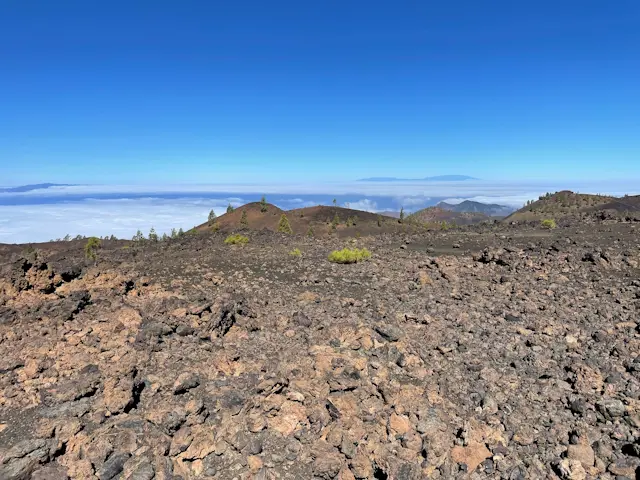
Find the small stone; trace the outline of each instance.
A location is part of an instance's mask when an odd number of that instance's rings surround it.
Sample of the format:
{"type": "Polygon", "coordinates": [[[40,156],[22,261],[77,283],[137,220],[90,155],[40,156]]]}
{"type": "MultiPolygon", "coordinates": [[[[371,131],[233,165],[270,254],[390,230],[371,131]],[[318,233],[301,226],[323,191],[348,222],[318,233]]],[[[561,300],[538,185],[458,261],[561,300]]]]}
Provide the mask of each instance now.
{"type": "Polygon", "coordinates": [[[566,458],[559,462],[556,469],[559,476],[562,480],[586,480],[586,472],[582,465],[578,460],[570,459],[566,458]]]}
{"type": "Polygon", "coordinates": [[[577,444],[579,445],[569,445],[567,449],[567,458],[580,461],[580,462],[585,469],[587,469],[594,466],[595,460],[595,455],[593,450],[590,445],[577,444]]]}
{"type": "Polygon", "coordinates": [[[536,439],[536,433],[534,429],[529,425],[523,425],[514,433],[513,439],[516,443],[522,446],[526,446],[530,445],[534,443],[536,439]]]}
{"type": "Polygon", "coordinates": [[[373,478],[373,468],[370,460],[365,455],[361,454],[357,454],[354,459],[350,463],[351,471],[357,479],[366,479],[373,478]]]}
{"type": "Polygon", "coordinates": [[[624,458],[616,461],[610,464],[607,469],[612,474],[623,477],[627,477],[631,479],[636,478],[637,463],[624,458]]]}
{"type": "Polygon", "coordinates": [[[144,461],[139,464],[127,478],[127,480],[153,480],[155,477],[155,471],[152,465],[148,461],[144,461]]]}
{"type": "Polygon", "coordinates": [[[262,459],[260,457],[253,455],[251,455],[247,457],[247,462],[250,469],[254,473],[261,469],[263,465],[262,459]]]}
{"type": "Polygon", "coordinates": [[[392,413],[389,420],[389,429],[393,432],[399,434],[405,434],[411,430],[411,424],[407,416],[392,413]]]}
{"type": "Polygon", "coordinates": [[[181,324],[176,329],[176,334],[182,337],[185,337],[193,334],[195,330],[194,329],[193,327],[187,325],[181,324]]]}
{"type": "Polygon", "coordinates": [[[596,407],[601,414],[608,420],[624,416],[626,410],[624,405],[622,401],[618,399],[610,398],[606,398],[596,404],[596,407]]]}
{"type": "Polygon", "coordinates": [[[579,398],[570,403],[570,407],[571,411],[576,414],[584,414],[587,408],[586,402],[581,398],[579,398]]]}
{"type": "Polygon", "coordinates": [[[304,395],[299,392],[295,391],[289,391],[287,394],[287,399],[298,402],[302,403],[305,399],[304,395]]]}
{"type": "Polygon", "coordinates": [[[100,480],[111,480],[118,476],[123,470],[125,462],[130,458],[130,453],[119,453],[111,456],[104,464],[96,474],[100,480]]]}
{"type": "Polygon", "coordinates": [[[247,447],[247,452],[252,455],[257,455],[263,452],[263,443],[261,439],[259,438],[253,438],[248,442],[247,447]]]}
{"type": "Polygon", "coordinates": [[[485,445],[477,442],[471,442],[466,447],[456,446],[451,450],[451,457],[454,462],[465,465],[468,473],[473,473],[481,463],[492,456],[491,452],[487,449],[485,445]]]}
{"type": "Polygon", "coordinates": [[[247,420],[247,427],[250,433],[258,433],[266,428],[266,420],[261,416],[257,416],[253,417],[249,417],[247,420]]]}
{"type": "Polygon", "coordinates": [[[343,456],[336,454],[320,454],[315,460],[313,464],[313,471],[316,476],[327,480],[335,478],[341,470],[343,463],[343,456]]]}
{"type": "Polygon", "coordinates": [[[69,478],[65,468],[60,465],[57,465],[52,463],[34,472],[31,476],[31,480],[68,480],[69,478]]]}
{"type": "Polygon", "coordinates": [[[375,327],[376,332],[380,334],[384,339],[390,342],[396,342],[401,339],[404,335],[403,330],[398,327],[392,325],[384,324],[383,325],[379,325],[375,327]]]}
{"type": "Polygon", "coordinates": [[[578,340],[575,336],[571,335],[567,335],[565,338],[565,342],[567,346],[567,348],[571,349],[575,349],[578,348],[579,344],[578,340]]]}
{"type": "Polygon", "coordinates": [[[196,374],[185,372],[180,374],[174,383],[173,392],[177,395],[185,393],[189,390],[199,386],[200,382],[196,374]]]}

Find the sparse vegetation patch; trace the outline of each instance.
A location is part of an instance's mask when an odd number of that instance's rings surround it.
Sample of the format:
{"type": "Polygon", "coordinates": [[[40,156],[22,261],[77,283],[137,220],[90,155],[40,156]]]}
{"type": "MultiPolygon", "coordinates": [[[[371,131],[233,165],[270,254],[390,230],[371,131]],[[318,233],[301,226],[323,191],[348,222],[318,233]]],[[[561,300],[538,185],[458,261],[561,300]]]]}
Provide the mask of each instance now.
{"type": "Polygon", "coordinates": [[[545,219],[541,221],[541,227],[547,229],[553,229],[557,228],[557,225],[554,219],[545,219]]]}
{"type": "Polygon", "coordinates": [[[245,236],[238,234],[233,234],[229,236],[225,239],[224,243],[230,245],[243,245],[249,242],[249,238],[245,236]]]}
{"type": "Polygon", "coordinates": [[[367,260],[371,258],[371,253],[365,248],[360,249],[356,248],[351,249],[349,248],[343,248],[345,249],[332,251],[328,258],[330,262],[342,264],[351,264],[367,260]]]}

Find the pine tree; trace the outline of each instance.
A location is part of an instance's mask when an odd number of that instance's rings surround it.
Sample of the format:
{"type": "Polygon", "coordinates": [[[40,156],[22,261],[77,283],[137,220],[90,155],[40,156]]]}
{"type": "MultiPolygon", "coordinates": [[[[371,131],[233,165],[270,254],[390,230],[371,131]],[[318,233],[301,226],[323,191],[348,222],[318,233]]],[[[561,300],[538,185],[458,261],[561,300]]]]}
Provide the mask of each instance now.
{"type": "Polygon", "coordinates": [[[181,226],[178,231],[178,232],[177,236],[179,237],[183,236],[185,232],[184,231],[181,226]]]}
{"type": "Polygon", "coordinates": [[[171,229],[170,237],[173,239],[177,238],[178,234],[176,229],[174,228],[171,229]]]}
{"type": "Polygon", "coordinates": [[[314,232],[312,227],[310,225],[307,231],[307,235],[308,237],[312,237],[314,236],[314,232]]]}
{"type": "Polygon", "coordinates": [[[158,240],[158,236],[154,228],[152,226],[151,228],[148,237],[149,240],[153,242],[157,242],[158,240]]]}
{"type": "Polygon", "coordinates": [[[139,229],[136,234],[136,235],[131,239],[136,242],[140,242],[145,240],[145,238],[143,234],[139,229]]]}
{"type": "Polygon", "coordinates": [[[246,210],[243,210],[241,217],[240,224],[245,227],[248,227],[248,220],[246,210]]]}
{"type": "Polygon", "coordinates": [[[405,216],[403,207],[401,207],[400,215],[399,218],[399,222],[402,223],[404,222],[405,216]]]}
{"type": "Polygon", "coordinates": [[[339,225],[340,221],[338,214],[336,212],[333,219],[331,223],[331,228],[332,230],[336,230],[338,225],[339,225]]]}
{"type": "Polygon", "coordinates": [[[337,206],[337,199],[334,198],[332,202],[334,207],[337,206]]]}
{"type": "Polygon", "coordinates": [[[68,234],[62,239],[65,241],[69,241],[71,240],[71,236],[68,234]]]}
{"type": "Polygon", "coordinates": [[[161,239],[163,241],[167,241],[169,237],[168,237],[166,233],[163,233],[161,239]]]}
{"type": "Polygon", "coordinates": [[[262,213],[266,213],[268,210],[266,199],[264,195],[263,195],[260,202],[260,210],[262,213]]]}
{"type": "Polygon", "coordinates": [[[96,237],[90,237],[87,242],[85,246],[85,258],[92,260],[97,261],[98,249],[100,248],[101,244],[100,240],[96,237]]]}
{"type": "Polygon", "coordinates": [[[211,226],[212,225],[215,223],[217,217],[213,209],[209,212],[208,218],[208,222],[211,226]]]}
{"type": "Polygon", "coordinates": [[[227,214],[231,213],[235,210],[234,209],[230,203],[229,204],[226,211],[227,214]]]}
{"type": "Polygon", "coordinates": [[[282,233],[291,234],[293,233],[292,229],[288,220],[288,219],[285,214],[282,214],[278,225],[278,231],[282,233]]]}

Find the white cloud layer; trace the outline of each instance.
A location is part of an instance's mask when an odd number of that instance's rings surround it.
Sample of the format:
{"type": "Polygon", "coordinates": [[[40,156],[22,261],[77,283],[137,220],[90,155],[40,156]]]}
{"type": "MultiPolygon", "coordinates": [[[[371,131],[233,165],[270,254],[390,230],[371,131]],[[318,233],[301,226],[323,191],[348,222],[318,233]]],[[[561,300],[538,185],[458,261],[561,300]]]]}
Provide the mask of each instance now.
{"type": "Polygon", "coordinates": [[[267,195],[280,194],[308,195],[312,194],[323,195],[336,195],[357,194],[365,196],[424,197],[506,197],[531,193],[537,196],[546,192],[567,189],[584,193],[607,193],[617,195],[638,193],[638,182],[634,180],[622,181],[584,182],[559,182],[551,180],[547,182],[500,182],[478,181],[443,182],[355,182],[312,184],[272,184],[268,185],[250,184],[200,184],[178,185],[85,185],[54,187],[21,193],[0,193],[0,198],[14,197],[47,196],[57,197],[62,195],[81,196],[101,195],[106,193],[123,195],[130,194],[166,194],[171,193],[196,194],[226,193],[231,192],[235,194],[263,193],[267,195]]]}
{"type": "Polygon", "coordinates": [[[127,186],[91,186],[61,187],[16,194],[0,193],[0,243],[41,242],[70,235],[114,235],[119,238],[131,238],[138,229],[147,234],[152,226],[160,234],[169,233],[172,228],[188,229],[206,221],[208,213],[213,208],[218,216],[224,213],[229,202],[236,207],[248,201],[242,196],[253,197],[265,193],[268,200],[283,208],[299,208],[329,202],[326,198],[342,195],[341,204],[349,202],[350,207],[367,211],[398,210],[403,205],[406,211],[413,211],[442,199],[456,204],[466,199],[520,208],[528,199],[535,199],[546,192],[569,189],[583,193],[598,193],[618,195],[639,193],[638,182],[564,185],[542,184],[515,184],[480,182],[433,182],[371,183],[357,182],[347,184],[270,186],[251,185],[127,186]],[[117,198],[99,199],[103,194],[109,194],[117,198]],[[127,198],[135,195],[147,198],[127,198]],[[218,196],[215,192],[225,192],[218,196]]]}
{"type": "Polygon", "coordinates": [[[352,209],[364,211],[369,212],[375,212],[379,210],[376,202],[366,198],[355,202],[347,202],[348,206],[345,202],[344,206],[352,209]]]}
{"type": "MultiPolygon", "coordinates": [[[[224,214],[228,205],[229,199],[168,199],[146,198],[145,199],[87,200],[81,202],[35,205],[0,206],[0,243],[14,243],[41,242],[63,237],[67,234],[74,236],[80,234],[90,236],[114,235],[119,238],[131,238],[139,228],[146,235],[152,227],[160,234],[169,233],[172,228],[181,228],[188,229],[205,222],[211,208],[218,215],[224,214]]],[[[242,205],[242,199],[234,199],[231,203],[235,206],[242,205]]]]}

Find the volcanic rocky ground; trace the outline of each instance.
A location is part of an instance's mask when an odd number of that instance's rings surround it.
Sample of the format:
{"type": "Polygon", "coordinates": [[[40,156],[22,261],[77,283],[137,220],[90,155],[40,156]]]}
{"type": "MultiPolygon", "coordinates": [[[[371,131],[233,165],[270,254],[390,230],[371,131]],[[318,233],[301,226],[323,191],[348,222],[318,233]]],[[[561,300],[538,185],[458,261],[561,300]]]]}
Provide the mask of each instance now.
{"type": "Polygon", "coordinates": [[[640,476],[640,257],[638,225],[614,223],[545,231],[527,227],[488,226],[471,230],[368,236],[352,241],[371,250],[372,260],[350,266],[328,263],[327,253],[350,242],[341,237],[310,238],[253,232],[246,246],[225,246],[223,234],[202,233],[157,244],[133,245],[128,242],[105,242],[96,263],[84,260],[82,242],[42,244],[32,251],[21,246],[0,248],[0,479],[77,479],[383,479],[460,478],[483,479],[632,479],[640,476]],[[301,259],[288,255],[295,246],[303,252],[301,259]]]}

